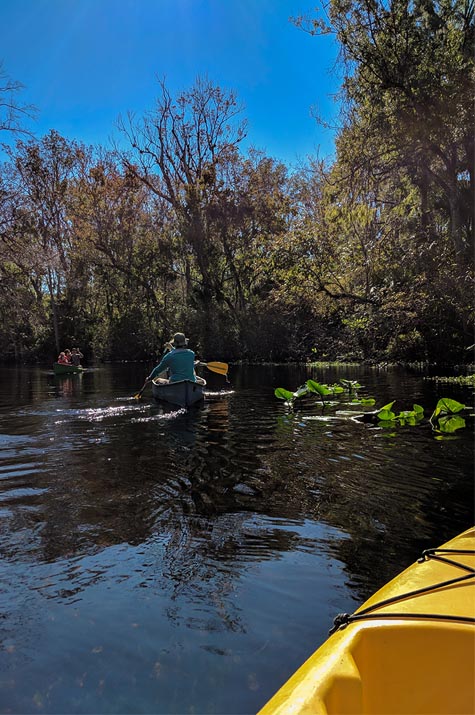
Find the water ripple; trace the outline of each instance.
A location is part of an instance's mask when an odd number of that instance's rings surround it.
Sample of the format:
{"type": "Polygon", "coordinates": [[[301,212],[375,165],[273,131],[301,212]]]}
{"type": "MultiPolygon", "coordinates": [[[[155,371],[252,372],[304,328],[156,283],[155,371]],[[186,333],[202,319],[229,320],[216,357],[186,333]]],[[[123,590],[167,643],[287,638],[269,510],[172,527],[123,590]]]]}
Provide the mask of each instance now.
{"type": "MultiPolygon", "coordinates": [[[[232,389],[219,391],[210,378],[205,403],[192,410],[174,409],[131,397],[143,379],[143,366],[107,366],[71,383],[31,370],[14,382],[8,370],[0,382],[0,592],[2,611],[2,708],[10,712],[191,712],[216,712],[257,712],[263,690],[275,690],[277,677],[294,668],[326,635],[336,612],[347,611],[413,560],[420,547],[439,545],[473,519],[473,441],[468,429],[457,441],[437,442],[427,422],[422,427],[384,430],[353,420],[358,411],[324,408],[310,402],[292,413],[274,397],[275,386],[295,387],[317,371],[305,366],[233,368],[232,389]]],[[[430,406],[435,400],[434,387],[415,377],[363,369],[348,375],[365,383],[380,405],[398,397],[404,410],[406,395],[430,406]]]]}

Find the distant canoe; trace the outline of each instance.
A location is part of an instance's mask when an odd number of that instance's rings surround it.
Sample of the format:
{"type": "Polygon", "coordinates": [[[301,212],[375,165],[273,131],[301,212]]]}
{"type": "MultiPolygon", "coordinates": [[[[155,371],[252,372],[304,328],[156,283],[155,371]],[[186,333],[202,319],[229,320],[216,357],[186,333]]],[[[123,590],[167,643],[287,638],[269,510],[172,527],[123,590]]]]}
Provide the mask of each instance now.
{"type": "Polygon", "coordinates": [[[55,362],[53,365],[53,370],[55,374],[75,374],[83,372],[85,368],[78,366],[62,364],[55,362]]]}
{"type": "Polygon", "coordinates": [[[182,407],[188,407],[198,402],[204,398],[203,391],[204,386],[199,383],[185,380],[166,384],[156,383],[152,380],[152,395],[157,400],[164,401],[182,407]]]}

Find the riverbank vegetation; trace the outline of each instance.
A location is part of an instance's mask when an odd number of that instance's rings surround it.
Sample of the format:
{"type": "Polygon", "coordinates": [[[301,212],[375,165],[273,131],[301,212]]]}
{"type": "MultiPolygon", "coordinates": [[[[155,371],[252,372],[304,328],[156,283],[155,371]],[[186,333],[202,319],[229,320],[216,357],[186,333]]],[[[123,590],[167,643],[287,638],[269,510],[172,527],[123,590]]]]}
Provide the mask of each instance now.
{"type": "MultiPolygon", "coordinates": [[[[118,123],[125,144],[109,150],[65,139],[53,129],[39,140],[20,135],[0,170],[0,360],[52,360],[64,346],[80,345],[88,359],[152,359],[176,329],[184,330],[204,358],[259,360],[363,360],[462,363],[472,361],[473,333],[474,6],[472,0],[370,2],[366,0],[331,0],[326,18],[295,18],[296,25],[313,34],[333,32],[340,45],[343,80],[340,96],[341,116],[333,161],[309,157],[306,164],[292,170],[260,151],[241,149],[248,128],[237,96],[202,77],[189,89],[173,96],[163,80],[157,86],[157,103],[144,117],[121,117],[118,123]]],[[[0,116],[0,129],[18,131],[18,114],[12,113],[18,87],[14,86],[9,115],[0,116]]]]}

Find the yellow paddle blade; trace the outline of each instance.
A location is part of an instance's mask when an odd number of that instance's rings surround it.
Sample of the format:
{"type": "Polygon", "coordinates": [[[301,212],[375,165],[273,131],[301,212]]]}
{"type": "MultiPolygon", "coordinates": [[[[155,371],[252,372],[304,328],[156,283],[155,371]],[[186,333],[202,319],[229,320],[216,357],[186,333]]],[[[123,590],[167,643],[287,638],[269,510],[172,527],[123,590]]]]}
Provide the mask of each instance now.
{"type": "Polygon", "coordinates": [[[144,391],[147,384],[146,382],[139,392],[134,395],[134,399],[140,399],[144,391]]]}
{"type": "Polygon", "coordinates": [[[219,362],[208,362],[204,364],[206,365],[206,367],[212,371],[222,375],[227,375],[229,367],[227,363],[219,362]]]}

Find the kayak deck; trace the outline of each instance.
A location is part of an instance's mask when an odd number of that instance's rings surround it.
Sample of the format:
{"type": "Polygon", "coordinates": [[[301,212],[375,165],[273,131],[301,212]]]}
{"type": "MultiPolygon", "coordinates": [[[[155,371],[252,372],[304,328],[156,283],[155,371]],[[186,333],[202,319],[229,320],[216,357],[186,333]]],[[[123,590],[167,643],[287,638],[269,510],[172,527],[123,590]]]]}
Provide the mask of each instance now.
{"type": "Polygon", "coordinates": [[[152,382],[152,394],[154,399],[164,401],[182,407],[188,407],[198,402],[204,398],[203,391],[204,384],[186,380],[165,384],[153,381],[152,382]]]}
{"type": "Polygon", "coordinates": [[[474,714],[475,706],[475,526],[437,549],[428,550],[423,557],[382,588],[352,615],[336,619],[336,630],[260,711],[259,715],[317,714],[322,715],[399,715],[474,714]]]}

